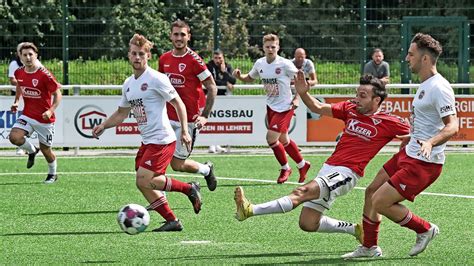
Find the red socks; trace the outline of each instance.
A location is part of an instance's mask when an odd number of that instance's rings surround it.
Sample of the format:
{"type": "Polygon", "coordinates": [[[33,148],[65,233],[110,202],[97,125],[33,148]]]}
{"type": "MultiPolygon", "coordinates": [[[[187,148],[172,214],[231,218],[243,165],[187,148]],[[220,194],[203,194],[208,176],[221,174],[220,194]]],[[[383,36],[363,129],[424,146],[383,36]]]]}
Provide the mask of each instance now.
{"type": "Polygon", "coordinates": [[[166,177],[165,178],[165,184],[163,190],[166,191],[174,191],[183,193],[187,195],[188,195],[191,189],[191,185],[187,183],[174,179],[166,177]]]}
{"type": "Polygon", "coordinates": [[[285,151],[285,149],[282,144],[278,141],[274,142],[276,143],[269,144],[269,145],[273,151],[276,158],[280,164],[282,166],[288,163],[285,151]]]}
{"type": "Polygon", "coordinates": [[[151,203],[149,207],[153,209],[157,212],[167,221],[175,221],[176,219],[176,217],[173,212],[170,208],[167,201],[166,197],[162,196],[161,197],[152,203],[151,203]]]}
{"type": "Polygon", "coordinates": [[[283,146],[285,150],[291,158],[297,163],[300,163],[303,159],[303,158],[300,152],[296,143],[292,140],[290,140],[290,142],[283,146]]]}
{"type": "Polygon", "coordinates": [[[364,233],[363,246],[369,248],[373,246],[377,246],[378,244],[378,237],[380,222],[374,222],[364,215],[363,216],[363,229],[364,233]]]}
{"type": "Polygon", "coordinates": [[[420,217],[414,214],[410,211],[408,211],[408,212],[404,219],[398,223],[400,226],[408,228],[414,231],[418,234],[427,232],[431,227],[430,223],[426,221],[420,217]]]}

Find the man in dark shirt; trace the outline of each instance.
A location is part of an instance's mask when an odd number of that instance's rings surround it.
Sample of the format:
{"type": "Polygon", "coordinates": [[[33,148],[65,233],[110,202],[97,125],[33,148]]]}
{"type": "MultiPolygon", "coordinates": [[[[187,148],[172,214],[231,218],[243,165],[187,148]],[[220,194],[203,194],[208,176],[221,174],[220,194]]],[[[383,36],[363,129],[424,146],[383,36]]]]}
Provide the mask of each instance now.
{"type": "Polygon", "coordinates": [[[207,67],[212,74],[216,83],[218,90],[217,95],[224,95],[231,94],[232,90],[233,90],[233,86],[236,82],[236,78],[231,75],[233,70],[231,65],[225,62],[223,52],[220,50],[215,50],[213,54],[213,58],[207,65],[207,67]]]}

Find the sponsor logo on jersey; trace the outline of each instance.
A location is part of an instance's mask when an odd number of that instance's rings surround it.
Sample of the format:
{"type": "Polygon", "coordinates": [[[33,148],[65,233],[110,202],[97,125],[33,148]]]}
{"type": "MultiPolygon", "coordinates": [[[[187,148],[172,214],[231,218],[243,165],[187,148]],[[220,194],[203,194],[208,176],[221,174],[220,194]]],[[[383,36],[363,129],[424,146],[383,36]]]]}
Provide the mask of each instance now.
{"type": "Polygon", "coordinates": [[[275,69],[275,72],[278,76],[281,72],[281,67],[280,69],[279,67],[275,69]]]}
{"type": "Polygon", "coordinates": [[[379,119],[372,118],[372,120],[375,126],[376,125],[377,125],[381,123],[382,121],[379,119]]]}
{"type": "Polygon", "coordinates": [[[181,62],[178,66],[179,71],[182,72],[185,70],[186,66],[186,64],[182,63],[181,62]]]}
{"type": "Polygon", "coordinates": [[[74,123],[76,131],[82,136],[86,138],[93,138],[92,131],[94,127],[100,124],[105,120],[107,116],[101,108],[95,105],[85,105],[80,108],[75,114],[74,123]]]}
{"type": "Polygon", "coordinates": [[[148,87],[148,84],[146,83],[144,83],[142,84],[140,89],[143,91],[146,91],[148,87]]]}
{"type": "Polygon", "coordinates": [[[421,100],[424,96],[425,95],[425,91],[423,90],[422,90],[419,95],[418,98],[419,99],[421,100]]]}
{"type": "Polygon", "coordinates": [[[346,126],[346,132],[350,134],[359,136],[363,138],[371,138],[377,135],[377,129],[373,126],[369,124],[361,122],[361,121],[354,119],[349,119],[346,126]]]}
{"type": "Polygon", "coordinates": [[[441,107],[440,110],[441,113],[444,113],[453,111],[454,109],[452,105],[448,105],[441,107]]]}
{"type": "Polygon", "coordinates": [[[167,73],[167,75],[171,83],[174,87],[184,87],[185,79],[184,75],[172,73],[167,73]]]}
{"type": "Polygon", "coordinates": [[[41,98],[41,91],[39,89],[26,87],[21,87],[22,91],[22,93],[23,97],[28,98],[41,98]]]}
{"type": "Polygon", "coordinates": [[[39,81],[37,80],[39,79],[32,79],[32,83],[35,88],[37,86],[39,81]]]}

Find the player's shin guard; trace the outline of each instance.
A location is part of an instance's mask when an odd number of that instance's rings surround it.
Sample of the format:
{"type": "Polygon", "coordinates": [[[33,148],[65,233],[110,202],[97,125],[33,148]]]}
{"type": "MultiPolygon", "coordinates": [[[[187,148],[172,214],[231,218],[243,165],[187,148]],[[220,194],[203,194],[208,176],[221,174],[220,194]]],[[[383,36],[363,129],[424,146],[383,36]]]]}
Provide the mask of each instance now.
{"type": "Polygon", "coordinates": [[[180,192],[184,194],[188,195],[191,189],[191,185],[187,183],[182,182],[178,180],[167,177],[165,177],[165,184],[163,190],[166,191],[173,191],[180,192]]]}
{"type": "Polygon", "coordinates": [[[294,141],[290,139],[289,143],[285,144],[284,147],[285,150],[288,155],[297,163],[299,163],[303,161],[303,158],[299,150],[297,145],[294,141]]]}
{"type": "Polygon", "coordinates": [[[408,228],[414,231],[418,234],[424,233],[428,231],[431,227],[430,223],[426,221],[420,217],[414,214],[410,211],[408,211],[408,212],[404,219],[398,223],[400,226],[408,228]]]}
{"type": "Polygon", "coordinates": [[[162,196],[156,200],[149,205],[148,209],[153,209],[157,212],[167,221],[175,221],[176,217],[172,210],[170,208],[167,201],[166,197],[162,196]]]}
{"type": "Polygon", "coordinates": [[[287,157],[286,156],[285,149],[282,144],[278,141],[274,142],[276,143],[269,144],[269,145],[273,151],[274,154],[276,158],[280,164],[282,166],[288,163],[287,157]]]}
{"type": "Polygon", "coordinates": [[[378,235],[379,231],[380,221],[374,221],[370,220],[367,216],[363,215],[363,227],[364,235],[363,246],[369,248],[373,246],[378,246],[378,235]]]}

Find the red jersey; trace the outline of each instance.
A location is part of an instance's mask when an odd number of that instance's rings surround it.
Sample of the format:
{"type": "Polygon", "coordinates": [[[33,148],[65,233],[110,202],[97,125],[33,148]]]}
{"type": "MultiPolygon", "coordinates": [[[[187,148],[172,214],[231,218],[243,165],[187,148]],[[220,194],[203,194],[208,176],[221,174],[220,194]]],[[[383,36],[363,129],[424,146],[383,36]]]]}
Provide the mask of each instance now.
{"type": "MultiPolygon", "coordinates": [[[[194,122],[195,116],[200,114],[205,101],[201,83],[212,75],[199,55],[190,49],[188,48],[187,53],[182,56],[176,56],[172,54],[172,51],[169,51],[160,56],[159,63],[159,71],[166,74],[170,80],[172,85],[176,90],[184,103],[186,107],[188,122],[194,122]]],[[[167,108],[168,115],[170,120],[179,121],[177,114],[173,106],[168,103],[167,108]]]]}
{"type": "Polygon", "coordinates": [[[360,176],[364,176],[364,169],[371,159],[389,142],[397,135],[404,135],[409,134],[409,124],[400,117],[383,112],[378,112],[371,115],[364,115],[357,112],[356,105],[348,101],[331,104],[333,117],[345,121],[345,126],[344,131],[333,153],[328,159],[326,163],[330,165],[348,167],[360,176]]]}
{"type": "Polygon", "coordinates": [[[14,75],[18,82],[17,89],[19,88],[23,97],[24,105],[23,115],[36,120],[41,123],[51,123],[55,122],[55,117],[54,112],[49,120],[43,119],[42,114],[52,106],[52,94],[62,86],[57,82],[55,78],[46,68],[42,66],[32,73],[26,72],[25,67],[23,66],[14,71],[14,75]]]}

